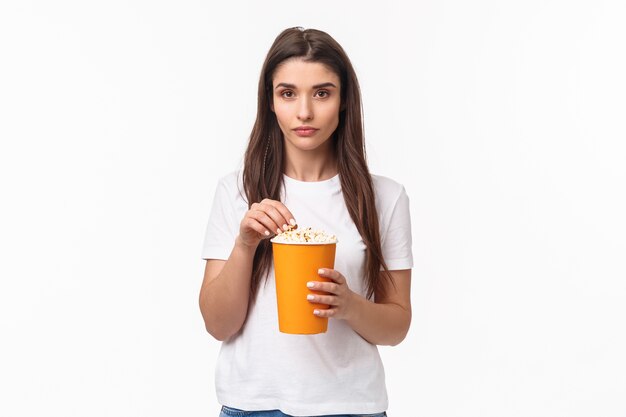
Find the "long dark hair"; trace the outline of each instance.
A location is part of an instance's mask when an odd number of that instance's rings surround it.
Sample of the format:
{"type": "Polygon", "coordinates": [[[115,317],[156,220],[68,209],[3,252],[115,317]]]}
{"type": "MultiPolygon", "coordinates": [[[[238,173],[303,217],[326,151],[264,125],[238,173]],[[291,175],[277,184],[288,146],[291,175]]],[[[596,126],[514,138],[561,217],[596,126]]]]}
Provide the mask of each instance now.
{"type": "MultiPolygon", "coordinates": [[[[244,159],[243,185],[249,206],[266,198],[280,201],[280,190],[283,185],[284,159],[284,139],[274,114],[271,110],[274,72],[281,63],[290,58],[298,58],[308,62],[322,63],[340,77],[341,107],[338,126],[332,137],[333,149],[337,156],[339,177],[345,202],[350,215],[366,246],[365,263],[365,280],[368,300],[374,295],[382,297],[386,294],[380,276],[391,281],[388,269],[382,255],[379,225],[372,180],[366,161],[362,119],[362,108],[358,81],[350,60],[340,45],[329,34],[318,30],[295,27],[284,30],[275,40],[266,57],[259,80],[257,117],[250,136],[244,159]],[[380,271],[382,265],[384,274],[380,271]]],[[[263,276],[267,278],[272,262],[272,247],[269,239],[262,239],[258,246],[254,257],[250,290],[250,300],[254,302],[263,276]]]]}

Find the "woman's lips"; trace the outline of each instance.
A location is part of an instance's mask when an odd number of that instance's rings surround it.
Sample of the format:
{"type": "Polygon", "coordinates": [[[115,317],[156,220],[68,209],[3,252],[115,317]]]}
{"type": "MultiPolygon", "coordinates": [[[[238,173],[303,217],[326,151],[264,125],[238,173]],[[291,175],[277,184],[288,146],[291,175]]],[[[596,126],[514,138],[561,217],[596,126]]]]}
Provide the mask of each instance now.
{"type": "Polygon", "coordinates": [[[316,129],[311,127],[307,127],[305,128],[299,128],[293,129],[296,134],[301,137],[308,137],[314,135],[315,133],[318,129],[316,129]]]}

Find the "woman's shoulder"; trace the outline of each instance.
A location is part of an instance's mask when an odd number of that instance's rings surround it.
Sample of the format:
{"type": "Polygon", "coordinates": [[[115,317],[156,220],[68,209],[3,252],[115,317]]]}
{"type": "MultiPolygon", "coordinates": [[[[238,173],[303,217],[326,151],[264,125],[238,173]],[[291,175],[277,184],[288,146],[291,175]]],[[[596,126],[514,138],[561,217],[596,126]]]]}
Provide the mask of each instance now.
{"type": "Polygon", "coordinates": [[[243,173],[241,169],[237,169],[229,172],[219,177],[218,178],[218,185],[230,189],[241,189],[243,184],[243,173]]]}
{"type": "Polygon", "coordinates": [[[406,192],[404,185],[395,180],[385,176],[371,174],[375,196],[376,205],[381,224],[388,224],[393,213],[400,207],[401,210],[408,208],[409,197],[406,192]]]}
{"type": "Polygon", "coordinates": [[[376,194],[380,197],[390,198],[397,197],[404,191],[404,185],[391,178],[381,175],[371,174],[373,186],[376,194]]]}
{"type": "Polygon", "coordinates": [[[243,172],[240,168],[229,172],[219,177],[218,176],[217,187],[223,196],[228,196],[232,200],[238,200],[240,199],[245,200],[244,195],[245,195],[243,185],[243,172]]]}

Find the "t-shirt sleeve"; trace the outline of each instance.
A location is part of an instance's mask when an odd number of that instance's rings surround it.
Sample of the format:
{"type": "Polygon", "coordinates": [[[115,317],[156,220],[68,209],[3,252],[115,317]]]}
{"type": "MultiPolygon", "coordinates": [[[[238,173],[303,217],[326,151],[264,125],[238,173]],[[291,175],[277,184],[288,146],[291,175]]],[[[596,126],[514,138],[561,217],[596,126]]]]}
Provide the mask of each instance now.
{"type": "Polygon", "coordinates": [[[409,198],[403,186],[389,217],[386,229],[381,241],[383,257],[389,270],[397,270],[410,269],[413,267],[412,244],[409,198]]]}
{"type": "Polygon", "coordinates": [[[236,237],[238,233],[240,220],[236,219],[236,213],[234,209],[234,198],[236,191],[231,190],[224,177],[218,183],[215,193],[212,206],[205,234],[202,250],[202,259],[216,259],[227,260],[233,248],[236,237]]]}

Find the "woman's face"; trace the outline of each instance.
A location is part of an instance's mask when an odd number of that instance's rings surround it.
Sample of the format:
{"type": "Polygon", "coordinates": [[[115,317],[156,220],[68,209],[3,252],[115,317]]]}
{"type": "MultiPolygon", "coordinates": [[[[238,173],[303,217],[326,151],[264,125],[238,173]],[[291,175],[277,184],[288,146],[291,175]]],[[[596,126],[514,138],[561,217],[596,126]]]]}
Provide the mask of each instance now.
{"type": "Polygon", "coordinates": [[[294,58],[285,61],[278,66],[273,76],[273,103],[272,108],[285,138],[285,145],[289,148],[296,148],[303,151],[328,148],[330,144],[329,139],[339,124],[340,100],[340,81],[338,75],[323,64],[314,62],[306,62],[301,59],[294,58]]]}

